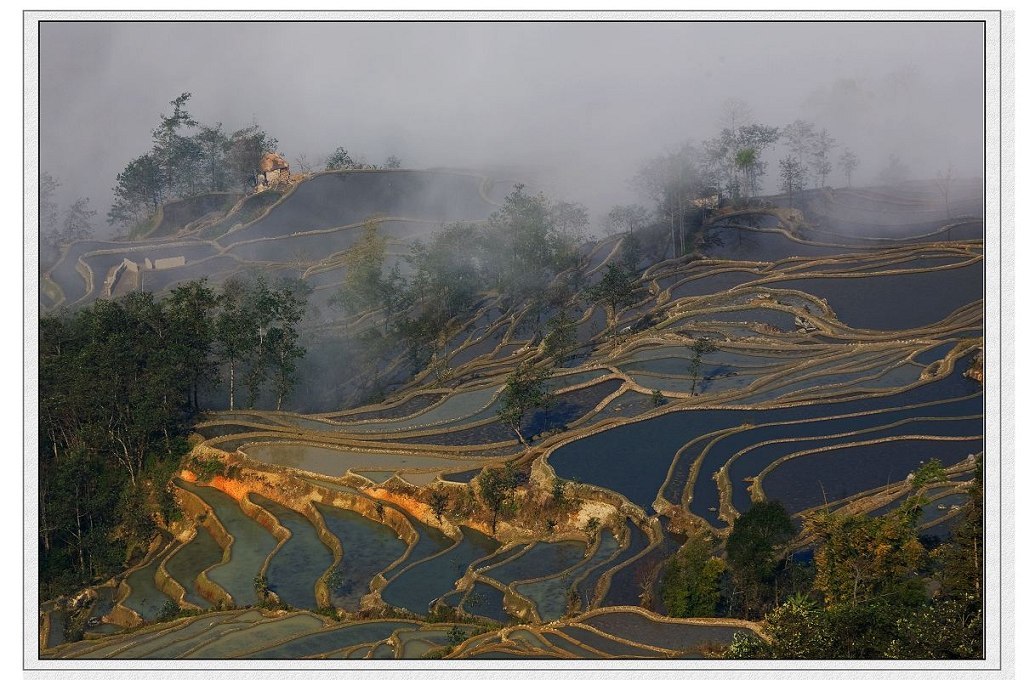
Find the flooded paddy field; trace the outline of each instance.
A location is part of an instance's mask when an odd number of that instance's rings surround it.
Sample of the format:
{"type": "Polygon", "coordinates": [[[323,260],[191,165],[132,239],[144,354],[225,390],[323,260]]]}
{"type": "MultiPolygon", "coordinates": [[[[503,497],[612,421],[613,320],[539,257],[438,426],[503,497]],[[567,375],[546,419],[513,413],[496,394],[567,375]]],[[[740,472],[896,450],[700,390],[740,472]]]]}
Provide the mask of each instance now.
{"type": "MultiPolygon", "coordinates": [[[[983,349],[984,225],[968,203],[950,224],[929,205],[868,192],[835,190],[832,204],[811,208],[798,229],[771,213],[750,213],[711,224],[693,257],[644,263],[636,302],[616,309],[584,298],[622,253],[620,236],[589,244],[580,263],[585,275],[567,310],[579,349],[557,364],[542,344],[556,310],[529,311],[492,294],[476,296],[464,317],[448,325],[419,369],[395,366],[397,383],[347,409],[339,405],[210,412],[198,427],[201,448],[222,461],[210,480],[175,479],[176,486],[202,503],[186,511],[186,529],[107,588],[93,612],[103,621],[94,641],[65,642],[62,609],[48,610],[44,657],[303,659],[581,659],[701,658],[758,628],[750,622],[664,618],[656,577],[681,544],[702,530],[722,540],[755,501],[778,500],[799,522],[824,505],[883,516],[907,497],[911,474],[934,458],[951,476],[929,487],[917,527],[932,540],[947,537],[965,501],[970,465],[984,449],[983,386],[979,379],[983,349]],[[524,363],[545,366],[543,405],[527,406],[517,420],[504,414],[511,373],[524,363]],[[484,483],[499,473],[511,473],[509,496],[485,499],[484,483]],[[169,602],[193,608],[183,621],[156,623],[169,602]],[[260,600],[259,581],[291,610],[260,600]],[[217,606],[222,591],[237,610],[194,613],[217,606]],[[715,348],[698,356],[694,345],[707,336],[715,348]],[[139,617],[126,631],[120,606],[139,617]]],[[[178,246],[165,239],[133,244],[75,243],[47,275],[69,303],[99,296],[105,273],[125,259],[186,256],[185,266],[151,274],[154,288],[166,289],[206,269],[219,276],[266,261],[272,270],[313,276],[322,312],[342,274],[337,263],[373,214],[397,246],[432,224],[491,214],[479,177],[444,174],[442,181],[411,171],[402,175],[320,174],[284,196],[242,203],[235,223],[224,217],[178,246]]],[[[343,331],[352,325],[338,318],[330,328],[343,331]]]]}

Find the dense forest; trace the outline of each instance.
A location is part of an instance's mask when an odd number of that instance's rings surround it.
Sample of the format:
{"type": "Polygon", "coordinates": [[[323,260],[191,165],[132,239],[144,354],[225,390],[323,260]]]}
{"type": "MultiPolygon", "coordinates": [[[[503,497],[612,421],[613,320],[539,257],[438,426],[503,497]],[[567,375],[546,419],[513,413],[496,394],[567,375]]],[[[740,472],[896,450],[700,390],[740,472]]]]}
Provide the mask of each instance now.
{"type": "Polygon", "coordinates": [[[229,280],[217,291],[202,281],[182,284],[163,297],[139,291],[117,300],[100,300],[87,307],[42,316],[39,329],[40,434],[39,439],[40,593],[45,599],[111,576],[144,551],[157,526],[177,511],[166,487],[188,449],[187,437],[192,424],[202,412],[202,395],[221,382],[228,386],[233,402],[236,389],[244,389],[250,406],[268,386],[279,408],[293,388],[296,362],[303,354],[296,329],[305,309],[305,291],[293,284],[272,286],[263,278],[229,280]]]}

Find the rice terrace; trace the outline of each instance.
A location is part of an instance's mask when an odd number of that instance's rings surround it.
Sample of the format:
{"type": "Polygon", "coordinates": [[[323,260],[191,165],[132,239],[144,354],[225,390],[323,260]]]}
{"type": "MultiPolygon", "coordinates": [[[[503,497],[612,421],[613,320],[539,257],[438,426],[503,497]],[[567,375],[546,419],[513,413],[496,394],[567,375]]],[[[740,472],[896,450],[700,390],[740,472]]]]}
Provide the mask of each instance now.
{"type": "Polygon", "coordinates": [[[577,203],[525,168],[372,163],[326,140],[327,160],[311,163],[286,154],[261,123],[233,129],[198,117],[208,96],[197,89],[144,116],[153,144],[115,176],[107,240],[89,207],[60,197],[71,182],[42,173],[39,370],[39,657],[44,660],[279,660],[944,659],[981,657],[985,224],[981,167],[918,167],[909,149],[858,149],[855,135],[831,134],[826,109],[771,122],[754,92],[717,100],[708,123],[677,123],[676,133],[631,170],[618,170],[621,189],[606,205],[577,203]]]}

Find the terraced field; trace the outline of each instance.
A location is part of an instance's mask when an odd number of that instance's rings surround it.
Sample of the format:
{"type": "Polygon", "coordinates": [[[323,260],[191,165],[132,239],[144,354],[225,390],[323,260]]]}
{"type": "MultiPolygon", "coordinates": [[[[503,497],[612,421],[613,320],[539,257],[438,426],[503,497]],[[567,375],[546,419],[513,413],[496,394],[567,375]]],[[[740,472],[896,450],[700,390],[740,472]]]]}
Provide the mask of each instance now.
{"type": "MultiPolygon", "coordinates": [[[[909,186],[896,190],[839,190],[813,199],[803,220],[781,209],[729,214],[706,227],[703,253],[643,268],[644,302],[614,313],[577,295],[571,312],[581,347],[547,382],[554,403],[523,421],[528,447],[497,417],[506,376],[520,363],[545,361],[522,310],[484,298],[447,345],[448,376],[427,370],[414,374],[381,403],[345,410],[219,412],[200,424],[198,454],[221,459],[229,470],[202,480],[187,474],[174,483],[185,517],[180,530],[151,548],[150,559],[115,581],[113,607],[98,619],[131,630],[63,643],[59,610],[43,606],[41,636],[43,658],[450,658],[467,659],[692,658],[713,655],[740,633],[759,635],[752,621],[668,619],[653,590],[659,565],[687,536],[703,530],[723,537],[753,501],[778,499],[798,519],[826,505],[838,512],[885,513],[910,492],[909,476],[928,459],[939,459],[949,477],[930,489],[922,530],[940,537],[955,520],[977,455],[983,451],[983,394],[978,359],[982,351],[984,261],[980,187],[957,189],[952,222],[927,188],[909,186]],[[509,461],[548,497],[556,477],[566,482],[574,504],[543,522],[539,514],[492,516],[473,498],[480,470],[509,461]],[[703,335],[718,344],[692,376],[692,342],[703,335]],[[438,515],[428,505],[429,491],[446,491],[454,502],[438,515]],[[165,602],[173,602],[192,616],[160,623],[165,602]]],[[[335,264],[370,207],[337,208],[344,186],[368,185],[396,205],[384,222],[397,247],[438,222],[488,214],[479,179],[453,175],[453,205],[415,204],[420,173],[410,179],[387,188],[385,177],[320,176],[300,185],[256,216],[247,199],[234,211],[249,220],[230,227],[224,219],[187,235],[130,249],[139,256],[187,254],[185,278],[250,262],[245,246],[274,246],[267,267],[313,278],[314,294],[336,285],[335,264]]],[[[94,299],[109,261],[130,255],[127,247],[79,242],[48,275],[68,305],[94,299]]],[[[592,285],[621,253],[620,237],[588,245],[587,278],[592,285]]],[[[517,496],[516,505],[535,506],[532,488],[517,496]]]]}

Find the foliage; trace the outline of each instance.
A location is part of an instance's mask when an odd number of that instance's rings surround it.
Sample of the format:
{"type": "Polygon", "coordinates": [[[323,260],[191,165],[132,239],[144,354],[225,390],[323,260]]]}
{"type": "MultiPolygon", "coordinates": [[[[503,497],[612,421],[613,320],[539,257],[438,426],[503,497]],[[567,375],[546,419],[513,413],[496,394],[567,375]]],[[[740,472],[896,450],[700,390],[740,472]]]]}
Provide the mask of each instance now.
{"type": "Polygon", "coordinates": [[[354,166],[354,161],[344,147],[338,147],[328,158],[325,164],[325,170],[336,170],[350,168],[354,166]]]}
{"type": "Polygon", "coordinates": [[[717,175],[702,163],[701,155],[694,147],[686,145],[673,152],[656,157],[642,166],[634,183],[655,202],[658,216],[668,222],[672,256],[682,256],[690,244],[688,240],[698,230],[694,225],[686,223],[687,210],[693,206],[693,199],[709,197],[717,189],[718,181],[717,175]]]}
{"type": "Polygon", "coordinates": [[[630,274],[635,274],[639,272],[640,266],[642,259],[642,250],[640,241],[634,233],[630,232],[623,239],[621,243],[621,254],[622,264],[630,274]]]}
{"type": "MultiPolygon", "coordinates": [[[[793,597],[766,614],[764,628],[769,641],[738,636],[726,656],[741,659],[977,659],[983,656],[982,607],[982,547],[983,525],[981,470],[980,462],[960,522],[949,542],[938,547],[930,557],[938,572],[928,576],[922,547],[916,537],[917,503],[912,496],[899,510],[880,518],[818,514],[808,524],[818,543],[814,558],[819,571],[815,581],[816,594],[822,596],[823,606],[808,596],[793,597]],[[926,577],[938,582],[938,590],[929,600],[924,593],[926,577]]],[[[942,477],[932,472],[932,480],[942,477]]]]}
{"type": "Polygon", "coordinates": [[[227,368],[229,391],[229,407],[234,410],[236,382],[241,381],[246,385],[248,407],[254,406],[260,395],[262,386],[270,379],[278,410],[296,383],[296,363],[305,355],[305,349],[299,345],[298,325],[304,316],[309,289],[304,283],[283,281],[273,288],[263,276],[258,275],[253,279],[233,277],[224,282],[215,319],[215,350],[222,366],[227,368]]]}
{"type": "Polygon", "coordinates": [[[468,632],[460,626],[456,625],[449,630],[447,635],[447,639],[450,646],[455,647],[457,646],[469,638],[468,632]]]}
{"type": "MultiPolygon", "coordinates": [[[[161,114],[157,126],[152,132],[152,147],[149,151],[132,159],[116,178],[113,203],[107,217],[110,224],[126,229],[137,226],[154,213],[164,200],[226,190],[233,187],[243,189],[254,176],[263,155],[276,150],[277,140],[271,137],[256,123],[226,135],[221,124],[205,125],[195,120],[187,110],[192,94],[185,92],[169,103],[174,107],[170,115],[161,114]]],[[[81,227],[82,215],[77,215],[76,226],[81,227]]]]}
{"type": "Polygon", "coordinates": [[[189,466],[195,473],[198,480],[202,482],[208,482],[215,476],[223,474],[225,470],[225,465],[218,457],[198,457],[191,460],[189,466]]]}
{"type": "MultiPolygon", "coordinates": [[[[229,285],[219,295],[203,281],[185,282],[159,301],[151,293],[137,292],[118,300],[100,300],[76,311],[63,310],[40,318],[39,345],[40,575],[44,592],[64,589],[118,572],[141,544],[146,544],[154,528],[154,515],[169,517],[178,511],[166,486],[188,448],[185,439],[200,408],[199,394],[222,366],[262,372],[272,379],[279,406],[293,382],[294,363],[302,354],[295,325],[301,317],[305,295],[300,286],[284,285],[274,290],[258,280],[253,283],[229,285]],[[252,346],[262,336],[262,351],[252,346]]],[[[192,464],[203,479],[225,470],[220,461],[198,459],[192,464]]]]}
{"type": "Polygon", "coordinates": [[[853,152],[846,148],[839,158],[839,163],[840,167],[847,179],[847,187],[851,187],[852,173],[859,166],[860,162],[859,158],[853,152]]]}
{"type": "Polygon", "coordinates": [[[40,575],[43,591],[87,582],[122,568],[132,549],[146,542],[153,527],[153,515],[167,502],[162,489],[186,447],[183,441],[194,412],[189,403],[189,381],[181,374],[194,354],[174,338],[174,321],[166,302],[156,302],[149,293],[135,293],[119,301],[99,301],[76,312],[60,311],[40,319],[39,364],[39,449],[40,575]]]}
{"type": "Polygon", "coordinates": [[[669,615],[675,617],[710,617],[715,615],[718,602],[721,596],[719,581],[726,567],[722,560],[712,555],[710,535],[698,535],[689,539],[665,565],[662,583],[662,597],[669,615]]]}
{"type": "Polygon", "coordinates": [[[260,161],[265,154],[275,152],[279,141],[265,132],[256,122],[247,127],[237,130],[230,135],[224,145],[225,151],[225,160],[230,178],[236,186],[244,189],[246,184],[258,170],[260,161]]]}
{"type": "Polygon", "coordinates": [[[90,201],[88,197],[83,197],[76,200],[66,209],[59,238],[60,244],[69,244],[76,241],[90,238],[94,231],[92,219],[97,212],[89,207],[90,201]]]}
{"type": "Polygon", "coordinates": [[[765,592],[772,583],[779,569],[780,563],[778,550],[796,534],[796,528],[782,504],[776,501],[766,502],[754,502],[748,511],[737,519],[726,542],[726,561],[736,586],[740,589],[745,611],[755,614],[762,606],[765,592]]]}
{"type": "Polygon", "coordinates": [[[791,156],[800,166],[805,168],[810,157],[813,144],[814,132],[814,124],[799,119],[783,128],[781,135],[781,139],[789,151],[791,156]]]}
{"type": "Polygon", "coordinates": [[[651,216],[647,208],[638,204],[612,206],[606,218],[605,227],[607,234],[613,234],[623,232],[630,234],[649,223],[651,216]]]}
{"type": "Polygon", "coordinates": [[[780,183],[780,191],[787,193],[789,204],[789,208],[793,206],[793,194],[803,190],[806,184],[806,178],[807,170],[796,158],[791,155],[779,161],[780,183]]]}
{"type": "Polygon", "coordinates": [[[575,323],[563,309],[557,315],[548,322],[549,331],[543,342],[543,350],[545,354],[551,356],[556,366],[562,366],[569,358],[578,345],[577,338],[577,328],[575,323]]]}
{"type": "Polygon", "coordinates": [[[161,608],[157,618],[158,621],[163,622],[171,621],[180,617],[184,614],[182,608],[175,602],[171,600],[166,600],[161,608]]]}
{"type": "Polygon", "coordinates": [[[617,323],[619,310],[634,303],[637,298],[637,288],[635,283],[624,269],[618,263],[612,262],[599,283],[594,286],[587,291],[587,297],[595,303],[607,305],[612,313],[612,325],[613,331],[617,323]]]}
{"type": "Polygon", "coordinates": [[[661,390],[652,390],[651,401],[653,407],[659,407],[666,404],[668,400],[661,390]]]}
{"type": "Polygon", "coordinates": [[[448,493],[440,490],[436,490],[432,489],[429,493],[428,498],[428,504],[434,514],[436,519],[440,522],[444,512],[450,504],[450,497],[448,493]]]}
{"type": "Polygon", "coordinates": [[[909,176],[909,170],[897,154],[890,153],[886,167],[881,170],[878,175],[879,181],[886,185],[896,185],[906,180],[909,176]]]}
{"type": "Polygon", "coordinates": [[[691,395],[696,395],[696,386],[701,370],[703,356],[717,351],[718,347],[710,338],[704,337],[700,337],[687,347],[691,352],[691,358],[688,367],[688,372],[692,378],[691,395]]]}
{"type": "Polygon", "coordinates": [[[544,381],[550,374],[549,369],[522,362],[506,379],[506,384],[499,397],[500,406],[498,412],[498,419],[511,428],[524,446],[530,446],[522,434],[525,415],[532,410],[549,408],[554,400],[544,385],[544,381]]]}
{"type": "Polygon", "coordinates": [[[771,642],[741,636],[729,649],[726,656],[735,659],[967,659],[981,657],[980,618],[974,620],[957,601],[938,601],[914,607],[878,601],[853,606],[845,604],[831,608],[820,608],[808,599],[792,599],[767,614],[763,630],[771,642]]]}
{"type": "Polygon", "coordinates": [[[407,283],[396,266],[387,274],[383,271],[388,241],[379,233],[379,220],[371,218],[365,221],[363,234],[342,259],[342,266],[347,270],[341,286],[329,302],[355,315],[364,311],[381,310],[384,318],[383,326],[385,336],[389,332],[392,317],[408,303],[407,283]]]}
{"type": "MultiPolygon", "coordinates": [[[[916,572],[924,557],[924,548],[917,539],[916,511],[898,510],[881,517],[821,512],[809,518],[806,525],[818,546],[814,556],[816,571],[814,586],[823,596],[827,608],[843,603],[855,607],[858,603],[892,595],[902,590],[905,584],[913,583],[908,577],[916,572]]],[[[899,592],[900,597],[912,597],[909,592],[899,592]]]]}
{"type": "Polygon", "coordinates": [[[499,514],[507,505],[520,481],[520,476],[509,461],[502,468],[490,467],[485,469],[477,478],[479,496],[484,505],[492,511],[491,533],[496,533],[496,525],[499,514]]]}
{"type": "Polygon", "coordinates": [[[811,170],[820,178],[820,188],[825,186],[828,174],[832,171],[832,164],[830,158],[830,154],[836,143],[834,138],[829,134],[827,130],[823,129],[814,135],[811,141],[810,156],[810,164],[811,170]]]}

